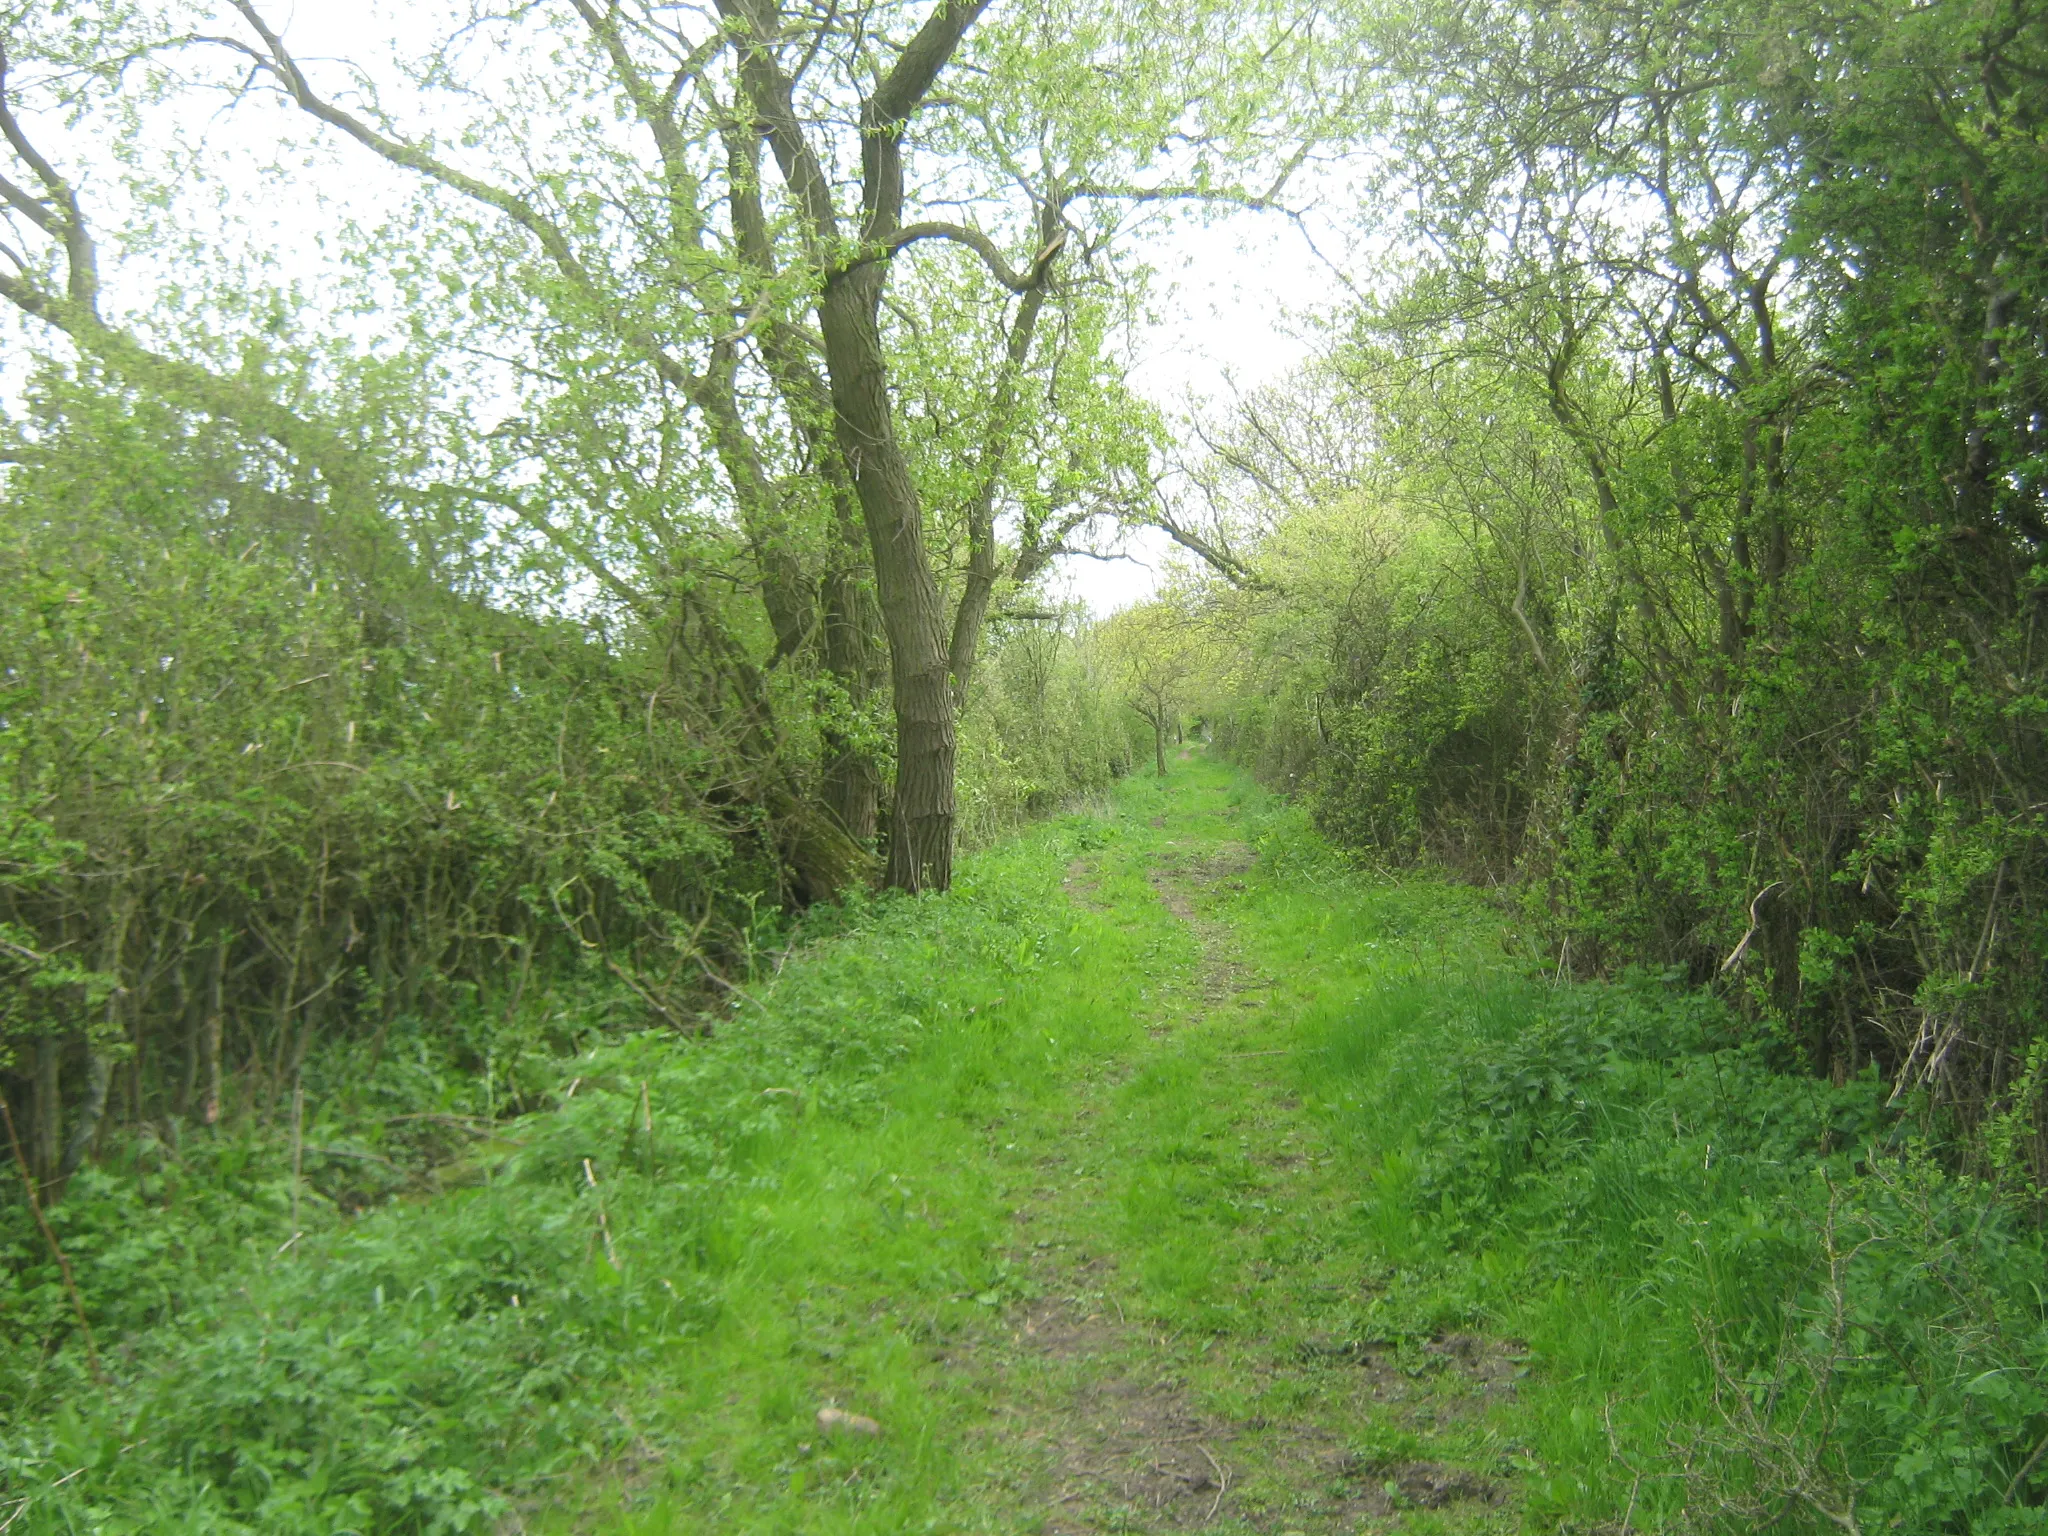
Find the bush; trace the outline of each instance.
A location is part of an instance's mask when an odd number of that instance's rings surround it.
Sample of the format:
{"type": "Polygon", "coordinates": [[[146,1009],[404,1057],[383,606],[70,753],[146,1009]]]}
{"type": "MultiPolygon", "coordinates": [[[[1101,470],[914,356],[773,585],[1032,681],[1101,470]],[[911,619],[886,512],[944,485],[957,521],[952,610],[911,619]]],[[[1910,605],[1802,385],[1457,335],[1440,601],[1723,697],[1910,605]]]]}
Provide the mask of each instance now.
{"type": "MultiPolygon", "coordinates": [[[[7,1288],[0,1297],[0,1470],[16,1532],[458,1533],[487,1531],[552,1474],[629,1450],[643,1432],[618,1412],[620,1380],[655,1377],[678,1343],[716,1324],[720,1283],[752,1259],[733,1235],[786,1130],[800,1115],[873,1125],[894,1072],[920,1052],[941,1009],[966,1006],[948,987],[1053,947],[1044,925],[1056,864],[1040,880],[964,875],[947,901],[865,900],[815,915],[808,952],[738,996],[712,1039],[692,1042],[655,1030],[618,1039],[604,1027],[604,997],[570,991],[548,1000],[581,1048],[554,1061],[538,1108],[499,1120],[469,1119],[459,1161],[358,1211],[313,1180],[303,1196],[303,1236],[290,1233],[290,1146],[276,1137],[194,1136],[178,1147],[146,1145],[80,1176],[52,1219],[77,1269],[110,1380],[93,1382],[53,1265],[18,1205],[0,1230],[7,1288]]],[[[444,1080],[456,1121],[488,1095],[481,1081],[444,1080]]]]}
{"type": "MultiPolygon", "coordinates": [[[[1403,1070],[1430,1076],[1413,1164],[1377,1186],[1409,1215],[1378,1219],[1412,1246],[1407,1262],[1453,1277],[1462,1249],[1483,1272],[1506,1263],[1516,1282],[1454,1303],[1535,1338],[1575,1400],[1596,1393],[1610,1403],[1604,1438],[1577,1453],[1633,1484],[1639,1515],[1726,1531],[1879,1529],[1982,1533],[2048,1529],[2048,1247],[2042,1228],[1988,1185],[1949,1170],[1911,1141],[1874,1070],[1833,1085],[1802,1073],[1795,1043],[1759,1041],[1725,1005],[1668,974],[1635,972],[1613,986],[1502,981],[1479,1006],[1464,992],[1423,994],[1399,1006],[1410,1038],[1449,1041],[1403,1070]]],[[[1560,1490],[1549,1513],[1562,1517],[1584,1494],[1560,1490]]],[[[1427,1312],[1444,1301],[1395,1288],[1427,1312]]]]}

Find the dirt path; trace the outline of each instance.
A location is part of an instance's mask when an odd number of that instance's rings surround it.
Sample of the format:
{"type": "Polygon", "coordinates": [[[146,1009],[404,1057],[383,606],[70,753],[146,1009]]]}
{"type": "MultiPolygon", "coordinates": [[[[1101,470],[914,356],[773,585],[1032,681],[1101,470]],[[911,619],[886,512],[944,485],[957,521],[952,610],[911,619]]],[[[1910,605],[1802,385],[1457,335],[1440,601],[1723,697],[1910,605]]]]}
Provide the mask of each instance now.
{"type": "MultiPolygon", "coordinates": [[[[1428,1454],[1434,1433],[1512,1397],[1517,1366],[1513,1345],[1464,1335],[1396,1341],[1355,1338],[1345,1326],[1363,1281],[1343,1251],[1316,1244],[1316,1226],[1343,1218],[1336,1166],[1289,1090],[1291,1038],[1274,978],[1246,957],[1228,913],[1255,856],[1232,836],[1173,836],[1146,852],[1144,880],[1193,941],[1148,1023],[1146,1052],[1082,1085],[1037,1164],[1035,1186],[1016,1208],[1012,1262],[1028,1281],[1006,1324],[957,1363],[981,1376],[995,1404],[986,1456],[1020,1510],[1019,1528],[1053,1536],[1204,1529],[1285,1533],[1508,1529],[1507,1489],[1496,1475],[1428,1454]],[[1190,1254],[1216,1262],[1207,1308],[1161,1308],[1159,1274],[1190,1254]],[[1164,1153],[1175,1197],[1132,1219],[1164,1153]]],[[[1074,860],[1066,875],[1072,900],[1104,911],[1108,855],[1074,860]]]]}
{"type": "Polygon", "coordinates": [[[863,945],[839,952],[846,980],[812,992],[804,1026],[837,1046],[846,1001],[894,1016],[891,1050],[818,1075],[816,1108],[772,1120],[708,1239],[722,1245],[716,1308],[701,1336],[647,1355],[660,1387],[629,1402],[650,1448],[556,1519],[536,1512],[526,1536],[1100,1536],[1207,1531],[1220,1536],[1438,1536],[1519,1529],[1536,1436],[1520,1398],[1524,1349],[1462,1329],[1487,1306],[1445,1283],[1436,1253],[1388,1224],[1430,1219],[1413,1201],[1380,1198],[1384,1148],[1360,1132],[1380,1077],[1339,1051],[1379,1048],[1386,976],[1409,977],[1431,926],[1403,905],[1326,908],[1357,888],[1319,883],[1269,802],[1200,751],[1169,777],[1126,780],[1111,798],[993,852],[948,902],[894,910],[863,945]]]}

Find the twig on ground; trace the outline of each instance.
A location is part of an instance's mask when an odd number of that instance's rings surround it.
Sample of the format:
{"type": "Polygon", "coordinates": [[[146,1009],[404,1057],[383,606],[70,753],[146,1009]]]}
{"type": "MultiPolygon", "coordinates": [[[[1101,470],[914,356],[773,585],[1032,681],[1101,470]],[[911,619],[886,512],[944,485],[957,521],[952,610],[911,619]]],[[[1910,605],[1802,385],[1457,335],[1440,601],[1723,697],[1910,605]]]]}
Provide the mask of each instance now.
{"type": "Polygon", "coordinates": [[[1198,1440],[1195,1445],[1209,1462],[1218,1479],[1218,1488],[1216,1496],[1204,1518],[1204,1524],[1212,1522],[1219,1509],[1221,1502],[1229,1486],[1228,1474],[1205,1445],[1198,1440]]]}

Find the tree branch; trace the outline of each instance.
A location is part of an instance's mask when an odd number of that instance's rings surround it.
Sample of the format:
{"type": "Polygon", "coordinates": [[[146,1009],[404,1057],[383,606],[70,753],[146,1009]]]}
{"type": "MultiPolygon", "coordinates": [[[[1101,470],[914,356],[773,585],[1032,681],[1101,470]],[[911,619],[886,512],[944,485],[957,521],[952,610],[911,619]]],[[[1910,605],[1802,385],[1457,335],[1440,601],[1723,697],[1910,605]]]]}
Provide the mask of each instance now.
{"type": "Polygon", "coordinates": [[[960,43],[990,0],[943,0],[905,47],[881,83],[862,105],[860,116],[863,171],[863,240],[879,241],[894,233],[900,222],[903,198],[901,130],[928,92],[960,43]]]}
{"type": "MultiPolygon", "coordinates": [[[[526,198],[462,172],[416,146],[381,132],[317,95],[278,35],[263,21],[251,0],[232,0],[235,7],[262,40],[267,53],[229,39],[222,42],[245,54],[280,82],[293,101],[305,112],[348,136],[391,163],[424,176],[503,214],[530,234],[561,273],[589,296],[608,301],[610,294],[578,256],[562,228],[526,198]]],[[[695,389],[697,377],[648,331],[631,325],[621,333],[668,384],[687,393],[695,389]]]]}
{"type": "Polygon", "coordinates": [[[50,292],[28,279],[0,274],[0,296],[24,312],[65,333],[80,349],[128,381],[238,425],[270,441],[319,470],[331,482],[356,479],[358,450],[339,434],[234,381],[223,378],[204,367],[152,351],[122,330],[105,324],[91,308],[50,292]]]}
{"type": "Polygon", "coordinates": [[[1247,562],[1233,555],[1229,551],[1176,521],[1155,490],[1158,508],[1149,520],[1172,540],[1201,559],[1233,586],[1247,590],[1272,590],[1272,584],[1247,562]]]}
{"type": "Polygon", "coordinates": [[[892,254],[916,242],[932,239],[946,240],[966,247],[978,254],[998,282],[1013,293],[1023,295],[1042,285],[1068,241],[1067,231],[1060,229],[1041,247],[1024,273],[1014,270],[992,238],[975,227],[942,221],[923,221],[898,228],[881,243],[892,254]]]}
{"type": "Polygon", "coordinates": [[[828,176],[805,135],[794,106],[792,81],[776,60],[772,48],[779,31],[773,9],[762,15],[762,0],[716,0],[720,16],[746,33],[740,52],[742,84],[757,120],[758,128],[768,142],[785,179],[798,199],[815,257],[823,264],[824,253],[838,241],[838,221],[828,176]]]}
{"type": "Polygon", "coordinates": [[[592,574],[605,588],[637,614],[651,622],[658,616],[648,595],[623,580],[585,543],[555,526],[543,513],[519,496],[487,487],[451,485],[442,488],[445,492],[511,511],[525,524],[592,574]]]}
{"type": "Polygon", "coordinates": [[[675,103],[685,82],[700,75],[728,42],[722,30],[690,52],[664,92],[656,90],[631,56],[613,10],[600,11],[590,0],[572,0],[574,7],[604,49],[639,118],[652,137],[661,160],[670,206],[672,232],[689,244],[701,246],[704,219],[691,192],[692,181],[687,160],[687,146],[675,115],[675,103]]]}
{"type": "Polygon", "coordinates": [[[44,187],[56,212],[44,212],[41,201],[7,182],[7,199],[46,232],[60,238],[65,250],[69,302],[97,317],[99,282],[97,254],[74,190],[25,135],[8,98],[6,77],[9,64],[0,44],[0,133],[44,187]]]}

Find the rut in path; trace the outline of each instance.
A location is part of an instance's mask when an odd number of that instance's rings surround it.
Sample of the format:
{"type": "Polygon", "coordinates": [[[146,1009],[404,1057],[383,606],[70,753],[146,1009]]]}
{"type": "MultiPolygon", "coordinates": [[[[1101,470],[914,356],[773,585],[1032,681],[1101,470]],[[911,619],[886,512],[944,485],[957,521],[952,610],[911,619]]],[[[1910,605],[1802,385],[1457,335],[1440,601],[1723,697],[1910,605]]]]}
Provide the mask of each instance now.
{"type": "MultiPolygon", "coordinates": [[[[1466,1511],[1490,1527],[1501,1490],[1486,1476],[1421,1457],[1364,1458],[1350,1447],[1344,1426],[1399,1423],[1417,1407],[1431,1417],[1463,1398],[1478,1403],[1513,1392],[1511,1350],[1459,1336],[1424,1346],[1421,1371],[1388,1346],[1302,1335],[1277,1295],[1247,1299],[1272,1303],[1254,1335],[1225,1342],[1233,1372],[1271,1395],[1307,1397],[1311,1411],[1284,1416],[1224,1412],[1189,1379],[1217,1342],[1156,1331],[1125,1308],[1127,1258],[1102,1239],[1114,1227],[1104,1163],[1119,1090],[1148,1065],[1140,1058],[1077,1094],[1062,1149],[1041,1159],[1039,1186],[1015,1213],[1014,1262],[1031,1276],[1033,1299],[1011,1312],[1005,1336],[990,1340],[974,1363],[1000,1407],[987,1433],[1027,1452],[1036,1469],[1016,1491],[1042,1531],[1058,1535],[1209,1528],[1312,1532],[1371,1529],[1403,1507],[1466,1511]]],[[[1147,874],[1158,899],[1191,932],[1196,948],[1189,976],[1147,1030],[1156,1052],[1198,1048],[1215,1056],[1217,1094],[1242,1106],[1230,1123],[1263,1166],[1260,1206],[1275,1215],[1309,1204],[1313,1165],[1298,1146],[1298,1105],[1284,1089],[1284,1047],[1231,1050],[1268,1007],[1275,980],[1245,960],[1229,922],[1214,913],[1217,898],[1242,889],[1254,855],[1243,843],[1226,841],[1188,847],[1169,845],[1147,874]]],[[[1081,858],[1068,867],[1067,888],[1076,903],[1101,907],[1098,865],[1081,858]]]]}

